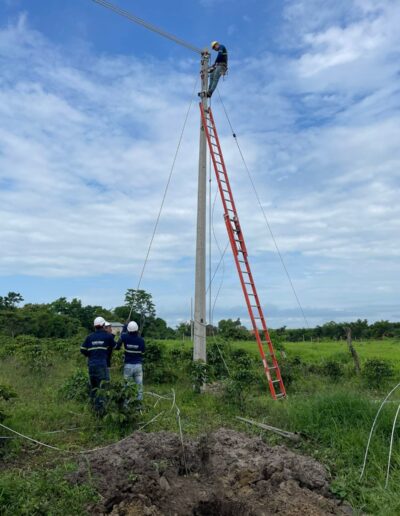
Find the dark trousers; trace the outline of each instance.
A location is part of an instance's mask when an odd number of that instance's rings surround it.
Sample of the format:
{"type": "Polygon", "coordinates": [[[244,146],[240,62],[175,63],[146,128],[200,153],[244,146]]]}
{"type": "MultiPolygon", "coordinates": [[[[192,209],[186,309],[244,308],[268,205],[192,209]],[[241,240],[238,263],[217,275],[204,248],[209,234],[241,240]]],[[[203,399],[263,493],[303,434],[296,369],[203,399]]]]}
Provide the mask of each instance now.
{"type": "Polygon", "coordinates": [[[104,400],[102,396],[97,393],[98,390],[102,382],[108,382],[107,367],[105,366],[90,365],[89,368],[90,392],[90,397],[93,405],[96,412],[101,413],[104,409],[104,400]]]}

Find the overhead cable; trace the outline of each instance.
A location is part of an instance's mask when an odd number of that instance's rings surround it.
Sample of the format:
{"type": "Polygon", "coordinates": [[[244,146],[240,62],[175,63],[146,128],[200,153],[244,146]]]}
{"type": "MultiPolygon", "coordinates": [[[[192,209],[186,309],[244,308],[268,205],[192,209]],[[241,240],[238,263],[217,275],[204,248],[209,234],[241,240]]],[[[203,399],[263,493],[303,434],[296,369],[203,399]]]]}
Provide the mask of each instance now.
{"type": "Polygon", "coordinates": [[[119,7],[105,0],[91,0],[94,2],[126,18],[132,22],[140,25],[147,29],[160,35],[198,54],[202,54],[203,50],[173,35],[154,25],[149,23],[142,19],[119,7]]]}
{"type": "Polygon", "coordinates": [[[293,283],[291,277],[287,268],[281,252],[278,246],[277,242],[266,214],[260,198],[251,173],[248,167],[246,162],[242,151],[238,141],[237,135],[234,130],[228,114],[219,91],[218,92],[219,98],[232,133],[232,135],[235,141],[243,163],[251,184],[258,203],[264,218],[265,222],[270,234],[276,250],[281,262],[283,268],[285,272],[292,290],[295,298],[299,307],[303,318],[306,324],[307,328],[310,328],[309,324],[302,306],[293,283]]]}

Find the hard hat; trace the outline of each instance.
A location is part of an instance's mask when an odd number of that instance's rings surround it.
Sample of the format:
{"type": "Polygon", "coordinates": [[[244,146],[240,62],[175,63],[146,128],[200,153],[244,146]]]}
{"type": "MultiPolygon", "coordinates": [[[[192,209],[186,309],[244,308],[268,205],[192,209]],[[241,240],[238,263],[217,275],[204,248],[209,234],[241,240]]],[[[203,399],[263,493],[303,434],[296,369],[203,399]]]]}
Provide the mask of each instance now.
{"type": "Polygon", "coordinates": [[[96,317],[93,324],[94,324],[95,327],[100,326],[104,326],[106,323],[105,319],[102,317],[96,317]]]}
{"type": "Polygon", "coordinates": [[[132,321],[128,324],[127,328],[128,332],[134,332],[138,331],[138,326],[136,322],[132,321]]]}
{"type": "Polygon", "coordinates": [[[218,41],[212,41],[211,44],[211,48],[213,49],[215,45],[218,45],[219,44],[218,41]]]}

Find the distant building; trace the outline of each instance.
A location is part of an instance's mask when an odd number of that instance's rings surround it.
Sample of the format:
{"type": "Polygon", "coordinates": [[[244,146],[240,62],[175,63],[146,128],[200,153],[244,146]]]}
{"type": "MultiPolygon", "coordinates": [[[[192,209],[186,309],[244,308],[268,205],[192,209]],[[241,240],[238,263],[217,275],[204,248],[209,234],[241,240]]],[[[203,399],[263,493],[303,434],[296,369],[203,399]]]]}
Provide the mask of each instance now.
{"type": "Polygon", "coordinates": [[[112,333],[115,335],[122,332],[122,330],[124,325],[122,323],[118,322],[110,322],[112,330],[112,333]]]}

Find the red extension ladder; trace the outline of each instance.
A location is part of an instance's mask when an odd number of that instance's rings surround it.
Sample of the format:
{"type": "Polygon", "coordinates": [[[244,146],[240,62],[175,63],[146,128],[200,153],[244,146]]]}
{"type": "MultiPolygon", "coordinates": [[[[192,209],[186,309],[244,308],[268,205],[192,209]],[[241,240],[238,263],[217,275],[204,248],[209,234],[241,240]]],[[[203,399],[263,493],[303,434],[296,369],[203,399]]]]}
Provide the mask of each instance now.
{"type": "Polygon", "coordinates": [[[216,128],[211,108],[204,109],[201,102],[200,107],[203,128],[204,128],[211,156],[222,201],[226,226],[242,288],[258,346],[271,393],[273,399],[284,398],[286,394],[279,367],[259,299],[248,259],[248,255],[232,193],[216,128]],[[266,343],[268,354],[263,350],[266,343]],[[262,331],[258,330],[258,325],[262,327],[262,331]]]}

